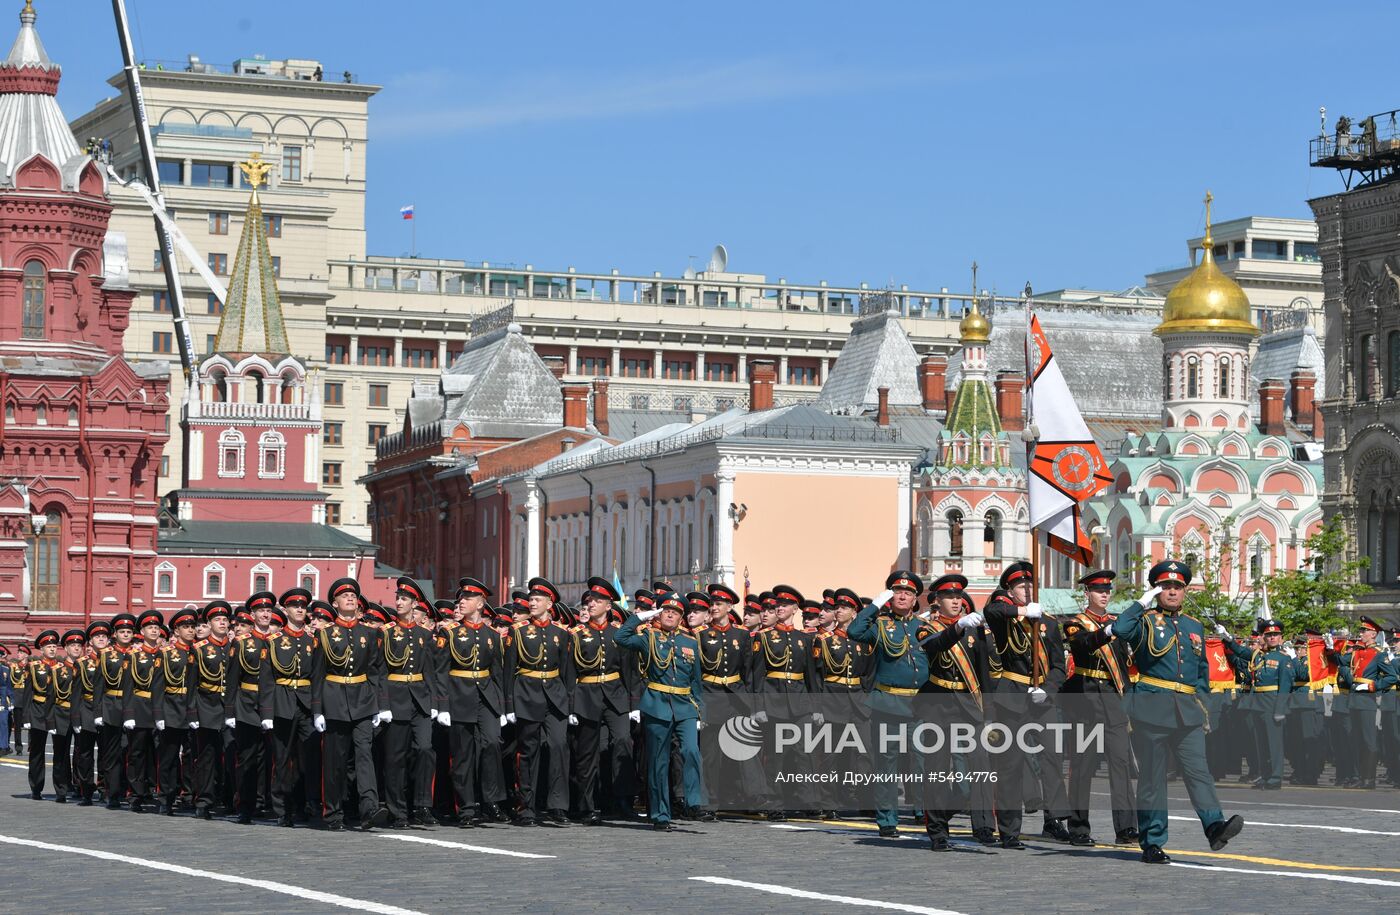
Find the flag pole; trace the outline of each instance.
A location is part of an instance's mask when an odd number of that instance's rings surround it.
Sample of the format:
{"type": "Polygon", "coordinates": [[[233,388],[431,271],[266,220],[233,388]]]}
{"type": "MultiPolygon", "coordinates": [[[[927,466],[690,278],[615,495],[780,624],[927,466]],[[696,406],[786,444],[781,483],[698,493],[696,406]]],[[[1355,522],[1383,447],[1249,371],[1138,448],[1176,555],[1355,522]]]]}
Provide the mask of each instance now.
{"type": "Polygon", "coordinates": [[[413,218],[409,220],[412,224],[411,231],[411,258],[416,259],[416,226],[417,222],[416,217],[416,205],[413,211],[413,218]]]}
{"type": "MultiPolygon", "coordinates": [[[[1024,330],[1025,386],[1023,400],[1022,437],[1026,445],[1026,461],[1028,470],[1039,433],[1034,424],[1033,395],[1034,387],[1032,383],[1030,352],[1031,338],[1031,308],[1032,286],[1027,280],[1022,296],[1024,330]]],[[[1034,572],[1032,584],[1032,601],[1038,601],[1041,575],[1039,553],[1039,541],[1035,530],[1032,526],[1029,531],[1031,542],[1031,554],[1030,559],[1034,572]]]]}

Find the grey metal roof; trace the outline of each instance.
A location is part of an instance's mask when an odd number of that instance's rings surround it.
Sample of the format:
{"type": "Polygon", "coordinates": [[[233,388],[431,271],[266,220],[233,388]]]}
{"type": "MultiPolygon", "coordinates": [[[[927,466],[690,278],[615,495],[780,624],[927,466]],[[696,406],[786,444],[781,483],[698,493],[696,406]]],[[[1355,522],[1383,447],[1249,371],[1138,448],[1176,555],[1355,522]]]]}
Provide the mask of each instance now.
{"type": "Polygon", "coordinates": [[[889,387],[889,404],[894,405],[922,405],[917,378],[919,357],[898,319],[897,313],[886,311],[859,318],[852,323],[851,333],[832,368],[816,402],[820,406],[833,409],[874,407],[878,401],[878,387],[889,387]]]}
{"type": "Polygon", "coordinates": [[[609,437],[624,441],[646,434],[664,426],[676,423],[689,423],[690,414],[682,411],[654,411],[610,409],[608,415],[609,437]]]}
{"type": "MultiPolygon", "coordinates": [[[[1152,332],[1160,321],[1160,315],[1124,313],[1123,309],[1083,307],[1037,313],[1063,374],[1085,418],[1137,418],[1159,422],[1162,408],[1162,346],[1152,332]]],[[[1020,310],[1001,310],[992,318],[993,328],[988,349],[988,366],[992,373],[1007,369],[1025,372],[1025,318],[1020,310]]],[[[955,387],[961,378],[961,350],[949,358],[948,384],[955,387]]]]}
{"type": "Polygon", "coordinates": [[[1321,401],[1325,396],[1325,378],[1323,350],[1314,329],[1310,327],[1299,327],[1286,329],[1267,334],[1260,339],[1258,349],[1251,363],[1251,380],[1255,389],[1264,380],[1275,379],[1287,382],[1294,370],[1303,369],[1313,372],[1316,378],[1315,399],[1321,401]]]}
{"type": "Polygon", "coordinates": [[[447,421],[490,422],[558,425],[563,414],[563,399],[558,381],[524,337],[518,324],[510,325],[470,341],[463,353],[443,374],[444,381],[440,387],[444,401],[444,417],[447,421]]]}
{"type": "MultiPolygon", "coordinates": [[[[89,158],[81,152],[54,95],[37,92],[7,92],[0,95],[0,187],[13,187],[14,169],[36,154],[41,155],[60,170],[64,189],[76,188],[78,172],[89,158]]],[[[52,71],[58,69],[48,57],[34,27],[35,12],[27,8],[20,13],[21,27],[9,55],[1,66],[7,69],[36,68],[52,71]]]]}
{"type": "Polygon", "coordinates": [[[376,552],[377,547],[328,525],[290,522],[247,522],[182,520],[172,527],[162,527],[158,534],[159,551],[164,554],[185,553],[238,553],[250,550],[270,555],[306,555],[310,553],[339,553],[359,555],[376,552]]]}

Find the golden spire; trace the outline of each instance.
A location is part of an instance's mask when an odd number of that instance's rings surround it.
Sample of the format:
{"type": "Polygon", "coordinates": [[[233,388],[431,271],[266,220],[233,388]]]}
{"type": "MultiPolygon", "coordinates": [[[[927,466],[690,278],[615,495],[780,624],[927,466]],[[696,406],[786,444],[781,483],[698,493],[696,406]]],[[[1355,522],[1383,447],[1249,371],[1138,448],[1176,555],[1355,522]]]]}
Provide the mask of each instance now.
{"type": "Polygon", "coordinates": [[[972,265],[972,281],[971,310],[966,313],[959,324],[960,340],[964,346],[971,344],[983,345],[989,342],[991,327],[989,321],[979,312],[977,298],[977,278],[978,264],[974,261],[972,265]]]}
{"type": "Polygon", "coordinates": [[[1201,261],[1194,270],[1169,291],[1164,304],[1162,322],[1153,332],[1157,335],[1200,332],[1257,336],[1259,332],[1252,322],[1252,309],[1246,294],[1236,281],[1225,275],[1215,263],[1213,254],[1212,213],[1213,194],[1207,190],[1204,200],[1206,211],[1201,261]]]}
{"type": "Polygon", "coordinates": [[[248,161],[237,163],[254,192],[266,181],[266,174],[272,170],[272,164],[263,161],[260,152],[253,152],[248,161]]]}

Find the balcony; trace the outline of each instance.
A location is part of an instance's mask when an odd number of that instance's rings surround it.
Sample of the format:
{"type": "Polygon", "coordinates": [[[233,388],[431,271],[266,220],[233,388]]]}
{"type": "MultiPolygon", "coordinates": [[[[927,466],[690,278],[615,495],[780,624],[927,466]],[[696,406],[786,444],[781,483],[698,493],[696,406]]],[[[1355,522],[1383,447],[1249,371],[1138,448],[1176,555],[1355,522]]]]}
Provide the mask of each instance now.
{"type": "Polygon", "coordinates": [[[192,419],[219,419],[256,421],[268,420],[320,422],[319,404],[314,411],[311,404],[295,404],[216,401],[203,401],[193,398],[189,404],[188,416],[192,419]]]}

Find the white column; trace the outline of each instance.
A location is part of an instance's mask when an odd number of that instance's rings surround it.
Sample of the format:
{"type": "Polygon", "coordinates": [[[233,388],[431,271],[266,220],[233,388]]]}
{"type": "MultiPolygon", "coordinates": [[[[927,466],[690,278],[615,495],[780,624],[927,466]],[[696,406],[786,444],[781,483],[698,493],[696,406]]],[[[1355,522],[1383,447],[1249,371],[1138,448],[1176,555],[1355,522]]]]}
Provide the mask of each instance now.
{"type": "Polygon", "coordinates": [[[705,376],[705,354],[703,350],[696,351],[695,380],[699,381],[703,381],[705,376]]]}
{"type": "Polygon", "coordinates": [[[747,383],[748,379],[747,366],[747,355],[742,352],[738,355],[737,372],[737,380],[741,383],[747,383]]]}
{"type": "Polygon", "coordinates": [[[824,385],[827,381],[830,363],[830,359],[825,357],[820,360],[819,376],[820,384],[824,385]]]}
{"type": "Polygon", "coordinates": [[[617,377],[621,375],[620,371],[621,353],[619,347],[613,347],[611,353],[611,377],[617,377]]]}
{"type": "Polygon", "coordinates": [[[438,352],[437,363],[439,368],[447,368],[447,340],[444,338],[438,341],[438,352]]]}
{"type": "Polygon", "coordinates": [[[735,564],[733,553],[733,541],[734,525],[729,513],[730,507],[734,500],[734,472],[730,469],[722,466],[716,473],[716,518],[716,554],[713,558],[713,566],[718,581],[731,586],[734,582],[735,564]]]}
{"type": "Polygon", "coordinates": [[[350,365],[359,365],[358,354],[358,350],[359,336],[353,333],[349,338],[349,350],[348,357],[350,365]]]}
{"type": "Polygon", "coordinates": [[[526,541],[525,576],[527,580],[541,575],[540,534],[540,502],[537,486],[534,482],[527,482],[526,509],[526,541]]]}
{"type": "Polygon", "coordinates": [[[788,384],[788,356],[784,355],[780,357],[779,362],[777,384],[788,384]]]}
{"type": "Polygon", "coordinates": [[[661,378],[662,374],[663,351],[660,349],[655,349],[653,356],[653,378],[661,378]]]}
{"type": "Polygon", "coordinates": [[[566,370],[569,375],[573,376],[578,374],[578,348],[575,344],[568,347],[566,370]]]}
{"type": "Polygon", "coordinates": [[[393,367],[403,367],[403,342],[401,337],[396,336],[394,340],[393,351],[393,367]]]}
{"type": "Polygon", "coordinates": [[[897,497],[897,528],[895,540],[895,548],[899,556],[899,565],[903,568],[910,568],[912,552],[910,542],[910,529],[912,513],[912,486],[908,471],[902,469],[898,478],[897,497]]]}

